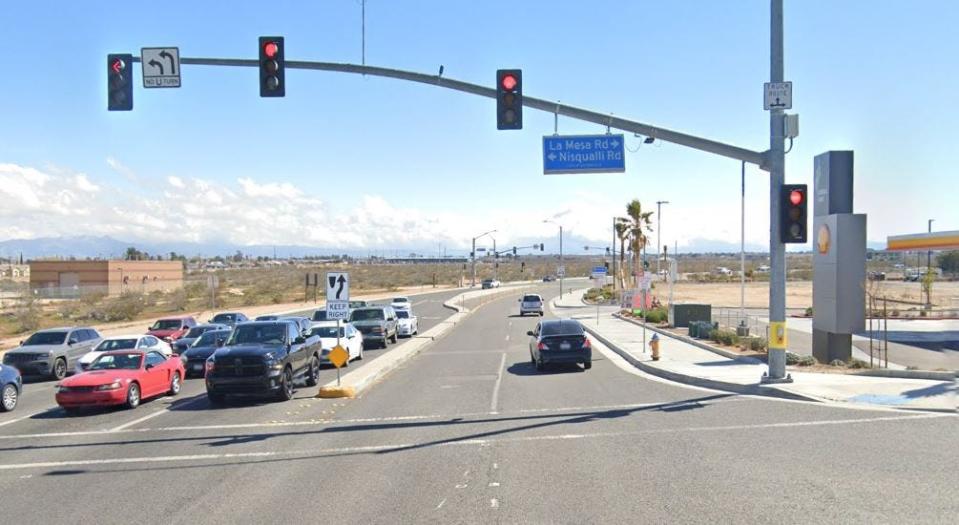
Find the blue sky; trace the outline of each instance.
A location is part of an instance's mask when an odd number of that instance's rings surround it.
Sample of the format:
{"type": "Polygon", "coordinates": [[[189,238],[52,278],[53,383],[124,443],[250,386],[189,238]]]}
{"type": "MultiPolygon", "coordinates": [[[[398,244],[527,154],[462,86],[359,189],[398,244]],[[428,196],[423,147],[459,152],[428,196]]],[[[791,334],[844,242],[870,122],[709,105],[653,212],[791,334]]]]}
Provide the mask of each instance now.
{"type": "MultiPolygon", "coordinates": [[[[105,55],[112,52],[139,52],[140,47],[177,45],[182,56],[255,58],[258,35],[285,35],[288,59],[360,62],[360,0],[302,2],[164,2],[165,10],[140,2],[24,2],[6,5],[0,32],[13,47],[5,62],[9,73],[0,98],[0,199],[0,238],[90,234],[155,241],[228,239],[239,244],[305,244],[331,248],[466,247],[470,236],[496,227],[502,245],[543,240],[555,250],[555,228],[540,221],[555,216],[578,241],[606,245],[610,220],[634,196],[652,208],[658,199],[672,202],[663,209],[662,241],[695,248],[715,241],[739,244],[739,162],[668,144],[643,145],[629,136],[626,174],[543,176],[540,137],[553,132],[553,115],[526,109],[523,131],[496,131],[494,101],[406,81],[290,69],[284,99],[260,99],[255,69],[184,66],[181,89],[143,90],[137,65],[133,112],[106,112],[105,55]]],[[[768,79],[768,1],[702,1],[367,1],[366,64],[433,73],[444,64],[444,76],[492,86],[496,68],[522,67],[526,93],[759,150],[768,148],[768,116],[762,107],[762,83],[768,79]]],[[[956,78],[958,4],[944,0],[917,2],[794,0],[785,2],[786,78],[794,83],[794,112],[799,113],[801,133],[787,159],[787,182],[812,182],[812,156],[830,149],[856,150],[856,211],[869,213],[869,241],[925,229],[926,218],[936,218],[936,229],[959,229],[959,213],[953,181],[959,156],[951,138],[956,78]]],[[[761,248],[768,243],[768,184],[765,173],[747,167],[747,243],[761,248]]],[[[602,133],[605,128],[560,118],[559,133],[602,133]]]]}

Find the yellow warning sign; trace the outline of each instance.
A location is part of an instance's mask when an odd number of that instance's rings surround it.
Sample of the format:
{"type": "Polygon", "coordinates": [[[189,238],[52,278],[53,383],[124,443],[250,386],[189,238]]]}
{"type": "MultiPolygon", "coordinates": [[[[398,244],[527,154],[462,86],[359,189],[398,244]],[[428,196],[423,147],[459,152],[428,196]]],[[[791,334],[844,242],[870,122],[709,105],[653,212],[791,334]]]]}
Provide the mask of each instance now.
{"type": "Polygon", "coordinates": [[[349,352],[341,346],[337,345],[329,352],[328,357],[330,361],[335,367],[339,368],[348,362],[349,358],[349,352]]]}
{"type": "Polygon", "coordinates": [[[771,349],[783,349],[787,348],[787,335],[786,322],[770,322],[769,329],[769,336],[768,347],[771,349]]]}

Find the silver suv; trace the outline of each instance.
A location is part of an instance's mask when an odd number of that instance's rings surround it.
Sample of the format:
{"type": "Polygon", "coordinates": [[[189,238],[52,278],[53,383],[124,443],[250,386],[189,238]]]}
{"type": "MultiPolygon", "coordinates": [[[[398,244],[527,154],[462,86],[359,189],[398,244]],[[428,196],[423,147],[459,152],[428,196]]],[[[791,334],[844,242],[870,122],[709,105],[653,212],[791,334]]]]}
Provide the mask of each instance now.
{"type": "Polygon", "coordinates": [[[396,311],[390,306],[371,306],[355,309],[351,312],[349,321],[363,334],[364,346],[368,344],[377,344],[385,349],[389,342],[396,343],[398,338],[398,325],[396,311]]]}
{"type": "Polygon", "coordinates": [[[16,348],[5,353],[3,357],[3,364],[17,368],[23,376],[32,375],[46,376],[58,380],[64,378],[69,370],[73,370],[80,358],[101,342],[102,337],[95,329],[86,327],[68,327],[42,330],[33,334],[16,348]]]}
{"type": "Polygon", "coordinates": [[[541,296],[537,294],[526,294],[519,300],[520,304],[520,315],[524,316],[527,314],[537,314],[542,317],[544,314],[543,300],[541,296]]]}

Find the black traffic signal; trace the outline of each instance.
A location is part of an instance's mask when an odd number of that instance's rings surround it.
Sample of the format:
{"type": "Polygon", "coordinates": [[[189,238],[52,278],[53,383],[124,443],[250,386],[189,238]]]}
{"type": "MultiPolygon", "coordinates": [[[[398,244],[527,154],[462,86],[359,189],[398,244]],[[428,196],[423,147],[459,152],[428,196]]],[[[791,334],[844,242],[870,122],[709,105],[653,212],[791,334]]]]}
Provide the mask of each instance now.
{"type": "Polygon", "coordinates": [[[517,247],[514,246],[512,249],[512,252],[515,257],[517,254],[517,247]]]}
{"type": "Polygon", "coordinates": [[[497,129],[502,130],[522,129],[522,71],[518,69],[501,69],[496,72],[497,92],[497,129]]]}
{"type": "Polygon", "coordinates": [[[128,111],[132,110],[133,104],[133,91],[132,68],[133,58],[131,54],[108,54],[107,60],[108,72],[108,111],[128,111]]]}
{"type": "Polygon", "coordinates": [[[794,184],[792,185],[783,185],[781,190],[780,209],[780,234],[782,243],[807,243],[807,219],[808,197],[807,184],[794,184]]]}
{"type": "Polygon", "coordinates": [[[604,266],[608,273],[610,266],[608,261],[604,261],[604,266]]]}
{"type": "Polygon", "coordinates": [[[260,97],[285,97],[285,54],[283,37],[259,37],[259,71],[260,97]]]}
{"type": "Polygon", "coordinates": [[[540,251],[544,251],[544,243],[540,243],[539,247],[540,249],[540,251]]]}

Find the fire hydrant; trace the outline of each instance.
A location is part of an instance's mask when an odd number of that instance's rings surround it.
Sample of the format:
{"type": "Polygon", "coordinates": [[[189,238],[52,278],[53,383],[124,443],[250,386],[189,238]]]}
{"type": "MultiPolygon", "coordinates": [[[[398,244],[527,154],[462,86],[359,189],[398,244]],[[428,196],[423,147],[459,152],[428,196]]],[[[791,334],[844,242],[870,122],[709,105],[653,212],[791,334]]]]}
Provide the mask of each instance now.
{"type": "Polygon", "coordinates": [[[659,334],[654,334],[651,339],[649,343],[651,350],[651,356],[653,361],[658,361],[660,357],[659,346],[660,341],[658,335],[659,334]]]}

